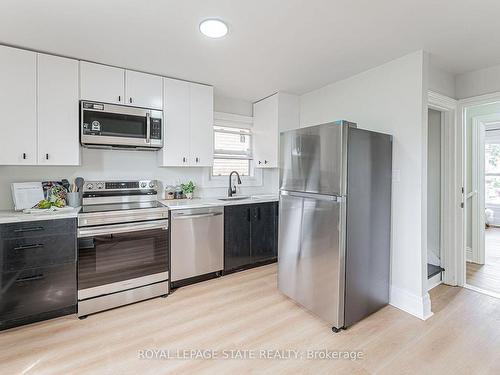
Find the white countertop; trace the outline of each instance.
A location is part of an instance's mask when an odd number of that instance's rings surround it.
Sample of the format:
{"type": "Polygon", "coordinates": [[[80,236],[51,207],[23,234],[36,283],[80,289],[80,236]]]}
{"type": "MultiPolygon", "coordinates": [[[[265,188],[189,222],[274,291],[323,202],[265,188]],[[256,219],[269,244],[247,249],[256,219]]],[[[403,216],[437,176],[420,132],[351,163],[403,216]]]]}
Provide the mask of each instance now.
{"type": "Polygon", "coordinates": [[[80,207],[69,210],[59,211],[45,211],[38,213],[23,213],[22,211],[4,210],[0,211],[0,224],[20,222],[38,221],[43,220],[63,219],[68,218],[76,218],[79,211],[80,211],[80,207]]]}
{"type": "Polygon", "coordinates": [[[220,200],[220,198],[195,198],[191,199],[171,200],[160,200],[161,203],[167,206],[170,210],[191,209],[195,208],[214,207],[219,207],[224,206],[244,204],[261,203],[278,201],[279,199],[278,195],[274,195],[253,195],[246,199],[234,200],[220,200]]]}

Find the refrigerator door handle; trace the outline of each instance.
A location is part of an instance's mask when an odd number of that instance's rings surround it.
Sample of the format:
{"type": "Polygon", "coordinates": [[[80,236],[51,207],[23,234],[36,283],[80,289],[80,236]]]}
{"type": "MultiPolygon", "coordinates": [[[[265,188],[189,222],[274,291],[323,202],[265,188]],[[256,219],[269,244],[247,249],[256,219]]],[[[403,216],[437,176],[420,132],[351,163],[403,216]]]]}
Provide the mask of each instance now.
{"type": "Polygon", "coordinates": [[[345,200],[345,196],[328,195],[324,195],[311,193],[299,192],[293,191],[281,190],[281,195],[297,197],[306,198],[325,201],[344,202],[345,200]]]}

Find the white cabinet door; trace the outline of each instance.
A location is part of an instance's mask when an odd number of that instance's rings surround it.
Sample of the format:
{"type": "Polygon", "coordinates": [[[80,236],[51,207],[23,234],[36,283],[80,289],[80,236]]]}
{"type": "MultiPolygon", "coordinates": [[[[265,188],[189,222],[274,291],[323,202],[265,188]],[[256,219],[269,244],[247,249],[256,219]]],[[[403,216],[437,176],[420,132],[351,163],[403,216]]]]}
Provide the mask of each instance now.
{"type": "Polygon", "coordinates": [[[126,70],[125,75],[125,82],[126,104],[133,106],[158,109],[158,110],[162,110],[163,105],[162,98],[162,77],[154,75],[134,71],[126,70]]]}
{"type": "Polygon", "coordinates": [[[163,124],[163,130],[164,144],[163,148],[159,153],[159,161],[161,166],[189,166],[190,130],[189,120],[190,110],[190,83],[173,79],[165,78],[163,83],[164,89],[163,124]]]}
{"type": "Polygon", "coordinates": [[[0,165],[7,165],[36,164],[36,53],[4,46],[0,46],[0,107],[1,121],[0,148],[0,165]]]}
{"type": "Polygon", "coordinates": [[[254,166],[257,168],[278,168],[278,162],[279,135],[278,124],[278,93],[254,104],[253,110],[254,114],[253,134],[254,148],[254,166]]]}
{"type": "Polygon", "coordinates": [[[118,104],[125,104],[125,70],[109,66],[81,61],[80,66],[81,99],[118,104]]]}
{"type": "Polygon", "coordinates": [[[44,54],[38,54],[38,165],[80,165],[79,127],[79,112],[78,108],[79,92],[78,61],[44,54]]]}
{"type": "Polygon", "coordinates": [[[213,87],[209,86],[190,83],[190,164],[191,166],[210,167],[213,165],[213,92],[213,87]]]}

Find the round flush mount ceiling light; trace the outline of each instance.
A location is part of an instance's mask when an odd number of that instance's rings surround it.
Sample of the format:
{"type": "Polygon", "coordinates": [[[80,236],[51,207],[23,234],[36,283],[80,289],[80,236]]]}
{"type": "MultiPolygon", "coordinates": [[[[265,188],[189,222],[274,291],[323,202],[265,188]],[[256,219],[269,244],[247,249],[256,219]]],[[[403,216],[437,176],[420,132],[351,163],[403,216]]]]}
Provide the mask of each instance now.
{"type": "Polygon", "coordinates": [[[226,24],[222,21],[217,19],[206,19],[200,23],[199,28],[202,33],[208,37],[213,38],[220,38],[224,36],[228,33],[228,28],[226,24]]]}

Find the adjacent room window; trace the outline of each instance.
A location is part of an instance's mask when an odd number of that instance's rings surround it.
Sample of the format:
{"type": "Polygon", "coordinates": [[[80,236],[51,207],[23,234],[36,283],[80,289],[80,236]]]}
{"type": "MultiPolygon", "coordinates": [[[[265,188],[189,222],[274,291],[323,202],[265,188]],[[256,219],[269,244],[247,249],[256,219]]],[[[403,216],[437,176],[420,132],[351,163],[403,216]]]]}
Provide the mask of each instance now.
{"type": "Polygon", "coordinates": [[[227,176],[232,171],[236,171],[242,176],[250,176],[252,173],[251,162],[252,164],[252,135],[250,129],[218,126],[214,126],[214,161],[212,171],[212,176],[227,176]]]}
{"type": "Polygon", "coordinates": [[[486,192],[485,197],[486,204],[496,204],[500,205],[500,143],[486,143],[485,146],[485,188],[486,192]]]}

